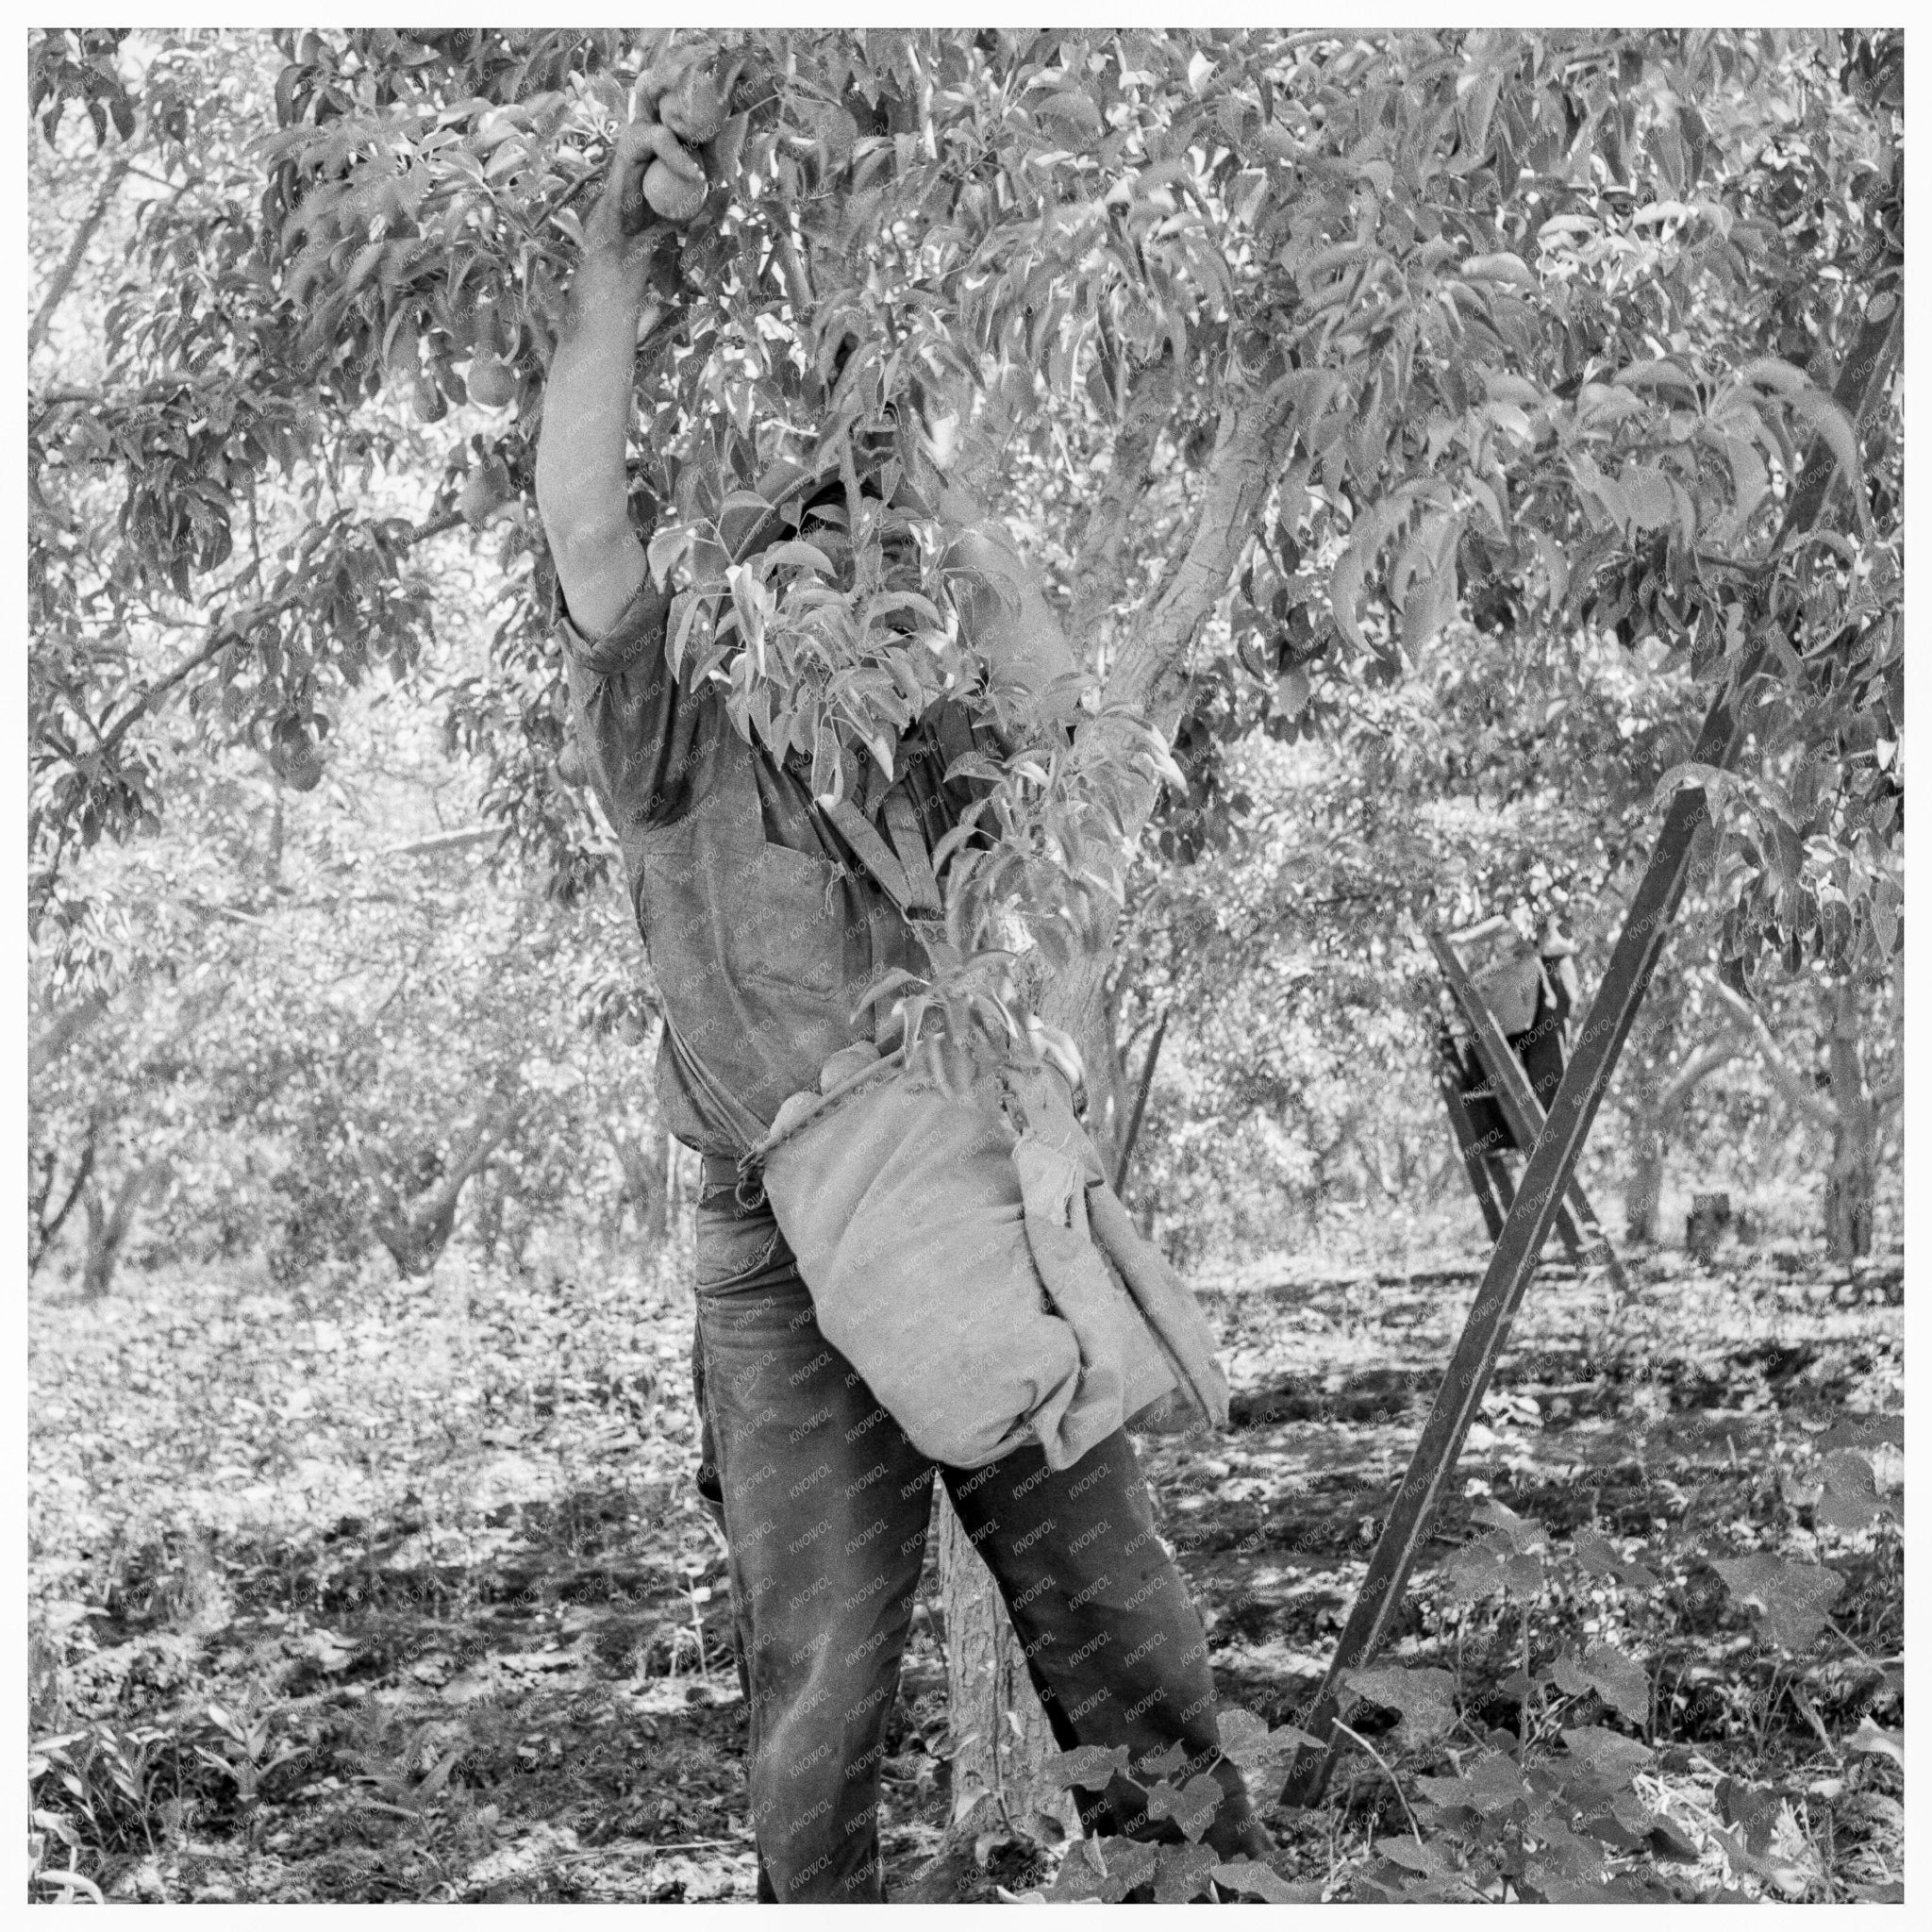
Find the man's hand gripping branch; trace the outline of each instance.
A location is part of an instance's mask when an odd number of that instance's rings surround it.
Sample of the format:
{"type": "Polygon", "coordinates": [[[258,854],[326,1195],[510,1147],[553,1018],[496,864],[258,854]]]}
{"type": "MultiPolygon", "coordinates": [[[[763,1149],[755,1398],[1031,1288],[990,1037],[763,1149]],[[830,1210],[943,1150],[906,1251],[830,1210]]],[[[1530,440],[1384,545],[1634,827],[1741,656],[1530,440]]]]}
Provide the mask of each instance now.
{"type": "MultiPolygon", "coordinates": [[[[566,601],[579,629],[591,638],[608,633],[647,580],[646,552],[628,521],[625,458],[636,352],[641,325],[657,318],[667,231],[702,209],[707,183],[703,159],[656,115],[662,94],[680,103],[690,73],[640,78],[635,117],[618,136],[604,189],[584,228],[584,250],[548,382],[537,461],[537,500],[566,601]]],[[[966,491],[941,480],[939,519],[955,532],[946,561],[972,569],[988,587],[967,595],[962,611],[969,638],[1001,675],[1037,691],[1074,670],[1074,658],[1032,571],[999,525],[966,491]]]]}

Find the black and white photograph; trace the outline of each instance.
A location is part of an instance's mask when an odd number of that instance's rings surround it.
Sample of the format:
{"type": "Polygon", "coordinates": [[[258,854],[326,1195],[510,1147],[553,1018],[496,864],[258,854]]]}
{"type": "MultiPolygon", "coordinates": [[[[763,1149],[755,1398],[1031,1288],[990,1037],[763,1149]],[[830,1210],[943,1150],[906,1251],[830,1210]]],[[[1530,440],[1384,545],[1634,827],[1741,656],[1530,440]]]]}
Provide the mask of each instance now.
{"type": "Polygon", "coordinates": [[[1831,25],[708,25],[25,27],[26,761],[24,1390],[30,1905],[1901,1904],[1905,1901],[1905,30],[1831,25]]]}

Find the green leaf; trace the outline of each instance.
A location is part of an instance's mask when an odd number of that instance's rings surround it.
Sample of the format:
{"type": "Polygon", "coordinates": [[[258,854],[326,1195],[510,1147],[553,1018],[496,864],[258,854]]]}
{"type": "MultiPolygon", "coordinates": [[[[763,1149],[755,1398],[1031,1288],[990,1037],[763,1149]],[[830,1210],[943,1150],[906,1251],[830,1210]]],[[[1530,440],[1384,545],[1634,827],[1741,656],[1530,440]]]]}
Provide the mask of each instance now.
{"type": "Polygon", "coordinates": [[[1506,252],[1468,258],[1459,266],[1459,273],[1464,278],[1507,282],[1532,291],[1541,287],[1536,275],[1519,256],[1506,252]]]}
{"type": "Polygon", "coordinates": [[[1155,1902],[1162,1904],[1183,1903],[1202,1896],[1208,1890],[1213,1866],[1220,1860],[1212,1848],[1195,1842],[1179,1846],[1168,1845],[1159,1846],[1156,1873],[1155,1902]]]}
{"type": "Polygon", "coordinates": [[[1845,1740],[1843,1748],[1851,1753],[1884,1756],[1896,1763],[1902,1774],[1904,1770],[1903,1733],[1882,1730],[1868,1714],[1862,1720],[1857,1732],[1845,1740]]]}
{"type": "Polygon", "coordinates": [[[1342,1680],[1349,1690],[1375,1704],[1400,1712],[1404,1728],[1414,1742],[1447,1734],[1457,1721],[1454,1700],[1456,1678],[1448,1670],[1384,1665],[1371,1669],[1345,1672],[1342,1680]]]}
{"type": "Polygon", "coordinates": [[[1244,1708],[1235,1707],[1218,1713],[1219,1744],[1224,1756],[1246,1770],[1259,1769],[1278,1762],[1302,1750],[1322,1750],[1321,1740],[1291,1724],[1271,1729],[1261,1719],[1244,1708]]]}
{"type": "Polygon", "coordinates": [[[1382,548],[1409,514],[1408,495],[1400,492],[1374,504],[1355,526],[1347,548],[1331,572],[1329,592],[1335,619],[1346,639],[1359,650],[1368,650],[1368,642],[1360,628],[1357,609],[1368,574],[1382,548]]]}
{"type": "Polygon", "coordinates": [[[1413,658],[1448,623],[1457,612],[1457,575],[1453,549],[1441,565],[1417,587],[1412,586],[1404,603],[1402,612],[1402,634],[1404,648],[1413,658]]]}
{"type": "Polygon", "coordinates": [[[1548,1548],[1546,1533],[1539,1523],[1520,1517],[1493,1498],[1484,1498],[1476,1510],[1477,1518],[1492,1525],[1489,1532],[1456,1551],[1443,1565],[1444,1581],[1456,1600],[1474,1603],[1503,1589],[1523,1596],[1533,1594],[1543,1586],[1544,1571],[1541,1554],[1548,1548]]]}
{"type": "Polygon", "coordinates": [[[1727,434],[1723,441],[1723,449],[1733,477],[1734,515],[1740,520],[1748,519],[1770,492],[1769,473],[1756,443],[1747,437],[1727,434]]]}
{"type": "Polygon", "coordinates": [[[1307,673],[1299,667],[1291,667],[1276,676],[1274,688],[1276,708],[1284,717],[1297,718],[1306,708],[1311,695],[1311,682],[1307,673]]]}
{"type": "Polygon", "coordinates": [[[1577,491],[1600,511],[1601,519],[1622,532],[1632,521],[1630,507],[1620,483],[1603,475],[1594,461],[1586,455],[1578,453],[1570,458],[1570,466],[1577,491]]]}
{"type": "Polygon", "coordinates": [[[1763,1553],[1740,1558],[1715,1560],[1713,1566],[1731,1593],[1753,1608],[1773,1641],[1791,1651],[1802,1650],[1817,1638],[1844,1585],[1843,1577],[1818,1565],[1794,1563],[1763,1553]]]}
{"type": "Polygon", "coordinates": [[[1448,1878],[1458,1874],[1459,1868],[1448,1844],[1439,1840],[1417,1841],[1412,1836],[1390,1835],[1374,1841],[1374,1850],[1394,1864],[1432,1878],[1448,1878]]]}
{"type": "Polygon", "coordinates": [[[755,572],[749,566],[734,564],[728,568],[726,575],[741,633],[759,670],[763,672],[766,616],[766,595],[755,572]]]}
{"type": "Polygon", "coordinates": [[[661,591],[671,580],[671,572],[691,546],[691,527],[686,524],[670,524],[653,535],[643,556],[651,573],[651,581],[661,591]]]}
{"type": "Polygon", "coordinates": [[[1109,1903],[1121,1902],[1129,1890],[1152,1878],[1158,1860],[1158,1847],[1121,1837],[1103,1837],[1077,1840],[1067,1853],[1048,1897],[1055,1902],[1090,1900],[1109,1903]]]}
{"type": "Polygon", "coordinates": [[[1081,1745],[1050,1757],[1042,1762],[1041,1774],[1042,1780],[1053,1789],[1078,1786],[1096,1790],[1104,1790],[1114,1774],[1128,1772],[1129,1755],[1126,1746],[1102,1747],[1094,1745],[1081,1745]]]}
{"type": "Polygon", "coordinates": [[[1774,389],[1787,398],[1800,394],[1812,387],[1811,379],[1806,372],[1780,358],[1763,358],[1747,362],[1737,372],[1741,382],[1757,384],[1774,389]]]}
{"type": "Polygon", "coordinates": [[[1607,1643],[1593,1645],[1581,1659],[1567,1651],[1551,1669],[1554,1681],[1566,1694],[1578,1695],[1593,1690],[1633,1724],[1642,1724],[1649,1715],[1650,1681],[1642,1665],[1607,1643]]]}
{"type": "Polygon", "coordinates": [[[1779,1824],[1786,1799],[1780,1789],[1728,1776],[1719,1780],[1714,1793],[1720,1816],[1726,1825],[1742,1828],[1745,1843],[1755,1856],[1767,1852],[1779,1824]]]}
{"type": "Polygon", "coordinates": [[[1538,1520],[1521,1516],[1492,1496],[1484,1496],[1477,1503],[1473,1512],[1476,1519],[1493,1527],[1506,1541],[1508,1548],[1515,1554],[1537,1554],[1548,1549],[1547,1532],[1538,1520]]]}
{"type": "Polygon", "coordinates": [[[1676,502],[1666,476],[1655,467],[1632,463],[1624,466],[1618,479],[1633,523],[1640,528],[1657,528],[1669,525],[1676,517],[1676,502]]]}
{"type": "Polygon", "coordinates": [[[1191,1841],[1202,1838],[1224,1794],[1221,1784],[1208,1774],[1198,1774],[1178,1790],[1163,1779],[1150,1789],[1145,1805],[1149,1818],[1174,1818],[1191,1841]]]}
{"type": "Polygon", "coordinates": [[[1572,1550],[1577,1560],[1591,1575],[1611,1576],[1634,1588],[1646,1589],[1657,1586],[1658,1579],[1640,1562],[1624,1557],[1608,1540],[1593,1529],[1584,1526],[1578,1528],[1572,1541],[1572,1550]]]}
{"type": "Polygon", "coordinates": [[[1840,1450],[1826,1457],[1823,1472],[1823,1493],[1816,1507],[1817,1522],[1846,1532],[1863,1530],[1878,1516],[1890,1513],[1877,1492],[1873,1466],[1866,1457],[1851,1450],[1840,1450]]]}
{"type": "Polygon", "coordinates": [[[1649,1835],[1649,1847],[1654,1857],[1659,1860],[1696,1863],[1703,1856],[1701,1847],[1671,1818],[1661,1813],[1653,1816],[1649,1835]]]}
{"type": "Polygon", "coordinates": [[[680,593],[674,603],[675,620],[671,628],[666,659],[674,676],[678,675],[701,600],[695,591],[688,591],[680,593]]]}
{"type": "Polygon", "coordinates": [[[1236,1892],[1252,1893],[1266,1902],[1293,1903],[1316,1903],[1320,1901],[1323,1887],[1313,1882],[1291,1882],[1284,1879],[1271,1868],[1256,1858],[1217,1861],[1208,1874],[1219,1884],[1236,1892]]]}
{"type": "Polygon", "coordinates": [[[1485,1815],[1506,1809],[1531,1795],[1516,1764],[1501,1752],[1486,1752],[1459,1777],[1418,1777],[1415,1784],[1430,1803],[1448,1808],[1468,1807],[1485,1815]]]}
{"type": "Polygon", "coordinates": [[[835,567],[829,557],[818,546],[807,541],[794,539],[777,543],[761,553],[756,560],[761,575],[767,575],[777,568],[800,568],[829,576],[836,575],[835,567]]]}
{"type": "Polygon", "coordinates": [[[1837,1424],[1818,1440],[1817,1446],[1822,1453],[1844,1448],[1867,1449],[1883,1443],[1904,1448],[1904,1419],[1902,1414],[1867,1414],[1851,1416],[1837,1424]]]}
{"type": "Polygon", "coordinates": [[[1804,418],[1829,447],[1850,488],[1852,501],[1859,514],[1861,525],[1869,525],[1870,517],[1867,490],[1855,428],[1842,408],[1825,391],[1814,386],[1788,398],[1792,410],[1804,418]]]}
{"type": "Polygon", "coordinates": [[[1633,1777],[1650,1762],[1655,1754],[1645,1744],[1599,1726],[1578,1726],[1562,1729],[1561,1736],[1572,1760],[1594,1781],[1616,1790],[1626,1788],[1633,1777]]]}
{"type": "Polygon", "coordinates": [[[1613,382],[1630,388],[1667,388],[1694,403],[1698,400],[1697,387],[1690,375],[1674,362],[1659,359],[1642,359],[1629,364],[1611,378],[1613,382]]]}
{"type": "Polygon", "coordinates": [[[1529,1564],[1524,1593],[1533,1593],[1542,1581],[1539,1559],[1513,1556],[1506,1541],[1492,1533],[1478,1538],[1453,1552],[1441,1566],[1443,1584],[1453,1602],[1474,1603],[1517,1586],[1510,1574],[1510,1565],[1529,1564]]]}

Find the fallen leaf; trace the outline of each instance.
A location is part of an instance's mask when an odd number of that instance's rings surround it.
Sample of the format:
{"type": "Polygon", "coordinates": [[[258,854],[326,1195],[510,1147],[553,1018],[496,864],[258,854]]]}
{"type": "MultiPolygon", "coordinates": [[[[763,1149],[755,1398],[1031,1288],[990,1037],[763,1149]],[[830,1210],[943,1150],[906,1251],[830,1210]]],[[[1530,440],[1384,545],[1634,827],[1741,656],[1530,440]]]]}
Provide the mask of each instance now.
{"type": "Polygon", "coordinates": [[[1858,1728],[1844,1743],[1845,1750],[1856,1753],[1887,1757],[1896,1763],[1902,1774],[1904,1770],[1903,1733],[1886,1731],[1877,1726],[1868,1714],[1863,1718],[1858,1728]]]}

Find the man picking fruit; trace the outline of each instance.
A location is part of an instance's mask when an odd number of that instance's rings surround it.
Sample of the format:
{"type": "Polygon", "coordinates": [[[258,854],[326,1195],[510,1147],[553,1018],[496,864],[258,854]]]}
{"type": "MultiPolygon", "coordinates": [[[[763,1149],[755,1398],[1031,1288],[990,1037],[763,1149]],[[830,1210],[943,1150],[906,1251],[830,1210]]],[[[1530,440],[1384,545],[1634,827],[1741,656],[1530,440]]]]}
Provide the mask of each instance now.
{"type": "MultiPolygon", "coordinates": [[[[834,1054],[873,1037],[878,1015],[860,1002],[888,971],[925,965],[912,927],[817,808],[806,774],[735,731],[716,683],[682,690],[664,656],[668,594],[650,582],[644,539],[628,522],[626,462],[636,346],[662,225],[696,219],[710,189],[695,149],[720,135],[726,105],[705,73],[689,69],[618,137],[547,382],[537,494],[568,613],[561,626],[577,744],[618,841],[667,1019],[658,1088],[671,1130],[706,1158],[696,1226],[697,1373],[708,1455],[699,1481],[726,1535],[736,1637],[749,1708],[751,1796],[762,1900],[881,1900],[876,1808],[880,1759],[918,1586],[936,1475],[1002,1591],[1059,1745],[1124,1746],[1139,1776],[1074,1791],[1091,1829],[1177,1839],[1174,1819],[1149,1819],[1142,1786],[1208,1773],[1221,1788],[1206,1840],[1226,1857],[1266,1850],[1238,1768],[1217,1752],[1216,1703],[1201,1621],[1156,1528],[1150,1499],[1124,1429],[1058,1471],[1032,1445],[975,1471],[940,1467],[922,1456],[817,1326],[811,1298],[769,1207],[739,1198],[737,1158],[834,1054]]],[[[1001,536],[964,527],[952,552],[1010,593],[978,598],[966,614],[974,648],[1022,680],[1047,680],[1072,661],[1049,608],[1001,536]]],[[[903,787],[913,808],[895,816],[938,836],[961,805],[943,774],[963,721],[940,706],[907,741],[884,805],[903,787]]]]}

